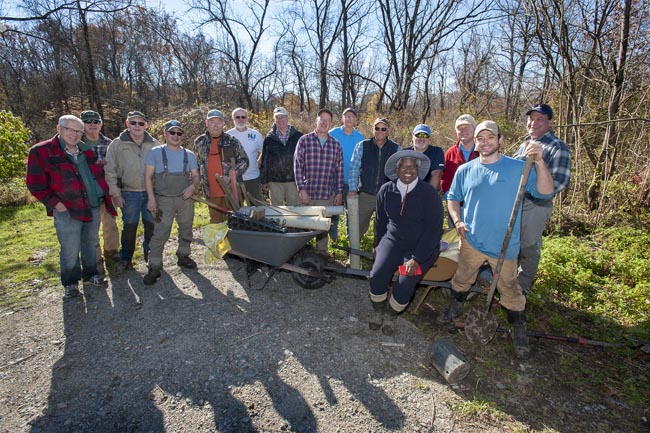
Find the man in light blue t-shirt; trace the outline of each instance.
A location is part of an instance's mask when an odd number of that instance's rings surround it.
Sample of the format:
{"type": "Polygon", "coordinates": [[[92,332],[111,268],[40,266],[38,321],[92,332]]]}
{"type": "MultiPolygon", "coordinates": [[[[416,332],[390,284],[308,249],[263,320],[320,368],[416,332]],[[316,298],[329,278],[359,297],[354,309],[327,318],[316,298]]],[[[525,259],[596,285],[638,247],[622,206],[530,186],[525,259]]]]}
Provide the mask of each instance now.
{"type": "Polygon", "coordinates": [[[148,272],[143,279],[145,285],[153,285],[161,275],[162,263],[162,257],[164,246],[170,235],[174,218],[178,226],[178,236],[177,263],[180,267],[192,269],[198,266],[190,257],[190,245],[193,238],[192,230],[194,214],[194,203],[191,198],[198,186],[200,180],[197,161],[195,154],[181,146],[182,136],[184,132],[181,122],[175,120],[171,120],[164,124],[165,144],[151,149],[145,159],[145,188],[148,200],[147,207],[154,217],[155,224],[148,258],[148,272]]]}
{"type": "MultiPolygon", "coordinates": [[[[345,199],[349,190],[348,183],[348,174],[351,160],[356,144],[364,140],[363,134],[356,129],[358,116],[354,108],[348,107],[342,112],[343,123],[340,127],[332,128],[328,133],[338,140],[342,148],[343,153],[344,173],[344,184],[343,188],[344,205],[347,205],[345,199]]],[[[332,217],[332,225],[329,234],[334,241],[338,238],[338,230],[339,216],[332,217]]]]}
{"type": "MultiPolygon", "coordinates": [[[[443,324],[462,314],[464,302],[480,268],[486,260],[494,270],[498,260],[516,198],[525,163],[506,156],[499,152],[501,136],[497,124],[491,121],[485,121],[478,125],[475,131],[476,148],[480,157],[461,166],[456,173],[447,197],[449,214],[461,239],[458,269],[451,282],[453,299],[446,311],[439,318],[438,323],[443,324]],[[461,210],[460,202],[465,202],[461,210]]],[[[497,286],[500,294],[500,303],[506,309],[509,322],[512,326],[513,346],[517,357],[526,357],[529,352],[525,313],[526,299],[517,280],[517,258],[519,251],[521,210],[520,210],[506,251],[497,286]]],[[[527,193],[539,198],[553,196],[553,179],[543,159],[541,145],[531,142],[525,154],[534,158],[534,168],[531,172],[525,187],[527,193]]]]}

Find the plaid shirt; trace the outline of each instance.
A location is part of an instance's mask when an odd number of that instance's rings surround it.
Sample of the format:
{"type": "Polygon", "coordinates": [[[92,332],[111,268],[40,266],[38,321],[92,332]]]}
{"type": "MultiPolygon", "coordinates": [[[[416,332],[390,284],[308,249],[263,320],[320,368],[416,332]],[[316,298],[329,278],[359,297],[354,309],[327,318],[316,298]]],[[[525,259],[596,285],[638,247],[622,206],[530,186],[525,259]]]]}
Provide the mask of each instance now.
{"type": "Polygon", "coordinates": [[[333,137],[329,135],[323,147],[315,131],[301,137],[298,141],[294,156],[294,172],[298,191],[306,190],[312,200],[327,200],[334,194],[343,193],[343,162],[342,149],[338,141],[333,137]]]}
{"type": "MultiPolygon", "coordinates": [[[[97,154],[99,160],[101,161],[105,160],[106,155],[108,147],[112,140],[108,138],[100,132],[99,135],[99,140],[95,148],[94,148],[97,154]]],[[[85,143],[87,143],[87,138],[85,134],[84,134],[81,140],[85,143]]]]}
{"type": "MultiPolygon", "coordinates": [[[[571,156],[567,145],[550,131],[545,134],[536,140],[542,144],[543,158],[554,180],[554,195],[565,189],[569,184],[571,169],[571,156]]],[[[532,139],[530,136],[526,136],[523,142],[513,157],[520,159],[525,159],[525,149],[528,141],[532,139]]]]}
{"type": "MultiPolygon", "coordinates": [[[[77,167],[62,148],[57,134],[51,139],[34,145],[29,151],[26,180],[26,184],[31,194],[45,205],[48,216],[52,216],[54,207],[60,202],[66,206],[71,218],[85,222],[92,221],[92,210],[82,178],[77,167]]],[[[79,148],[84,154],[91,173],[104,193],[107,209],[112,215],[117,215],[108,193],[108,186],[105,180],[103,165],[96,163],[97,159],[94,149],[80,141],[79,148]]]]}

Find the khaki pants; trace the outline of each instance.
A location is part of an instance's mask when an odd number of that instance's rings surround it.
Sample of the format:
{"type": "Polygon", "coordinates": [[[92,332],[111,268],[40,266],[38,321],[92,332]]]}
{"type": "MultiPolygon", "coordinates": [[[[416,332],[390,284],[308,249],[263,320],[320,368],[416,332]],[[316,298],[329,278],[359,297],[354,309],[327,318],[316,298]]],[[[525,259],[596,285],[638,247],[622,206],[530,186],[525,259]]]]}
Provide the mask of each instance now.
{"type": "MultiPolygon", "coordinates": [[[[103,245],[103,249],[104,255],[113,254],[117,254],[119,250],[119,235],[116,221],[116,217],[106,210],[105,204],[102,200],[100,207],[100,214],[102,231],[103,245]]],[[[98,266],[98,271],[101,275],[104,272],[102,254],[102,248],[99,242],[96,246],[96,258],[98,266]]]]}
{"type": "MultiPolygon", "coordinates": [[[[324,232],[316,237],[316,250],[320,252],[327,252],[328,244],[328,232],[324,232]]],[[[332,206],[334,202],[334,194],[329,199],[323,200],[311,200],[306,206],[332,206]]]]}
{"type": "Polygon", "coordinates": [[[170,235],[174,218],[178,226],[178,248],[176,253],[178,257],[186,256],[190,256],[190,245],[193,238],[193,234],[192,230],[194,215],[194,203],[191,199],[183,200],[182,197],[170,197],[156,196],[158,207],[162,212],[161,222],[155,222],[153,235],[150,241],[150,247],[148,263],[151,268],[156,269],[162,269],[162,257],[164,246],[170,235]]]}
{"type": "Polygon", "coordinates": [[[373,212],[375,212],[376,208],[376,195],[372,195],[364,192],[359,192],[359,237],[362,238],[367,231],[369,227],[373,212]]]}
{"type": "Polygon", "coordinates": [[[267,185],[269,185],[269,196],[271,205],[276,206],[298,206],[300,202],[298,191],[295,182],[272,182],[267,185]]]}
{"type": "MultiPolygon", "coordinates": [[[[477,277],[479,269],[486,259],[494,271],[498,260],[488,256],[476,250],[466,241],[461,240],[458,267],[457,271],[451,281],[452,289],[457,292],[463,293],[469,291],[477,277]]],[[[497,286],[500,296],[500,304],[507,309],[513,311],[524,311],[526,303],[526,299],[517,280],[517,260],[505,260],[502,266],[500,275],[497,286]]]]}

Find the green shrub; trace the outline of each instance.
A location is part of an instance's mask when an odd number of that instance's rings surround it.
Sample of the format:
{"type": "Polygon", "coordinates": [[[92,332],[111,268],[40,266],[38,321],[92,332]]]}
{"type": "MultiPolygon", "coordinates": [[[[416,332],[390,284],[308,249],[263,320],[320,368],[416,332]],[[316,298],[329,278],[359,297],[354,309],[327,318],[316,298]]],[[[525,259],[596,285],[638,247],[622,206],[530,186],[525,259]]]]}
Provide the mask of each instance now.
{"type": "Polygon", "coordinates": [[[11,112],[0,110],[0,181],[8,180],[24,174],[29,146],[28,144],[31,134],[30,130],[24,125],[20,118],[14,116],[11,112]]]}

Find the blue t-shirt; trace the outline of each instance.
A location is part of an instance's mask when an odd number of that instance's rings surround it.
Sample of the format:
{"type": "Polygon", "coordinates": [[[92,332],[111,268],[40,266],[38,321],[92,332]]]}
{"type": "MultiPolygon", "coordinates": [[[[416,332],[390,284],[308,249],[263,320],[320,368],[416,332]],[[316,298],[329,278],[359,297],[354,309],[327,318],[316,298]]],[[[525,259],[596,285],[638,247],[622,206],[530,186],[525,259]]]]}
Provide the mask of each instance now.
{"type": "MultiPolygon", "coordinates": [[[[490,164],[481,164],[478,158],[460,166],[455,175],[448,193],[448,200],[463,202],[462,219],[469,230],[466,234],[466,239],[473,248],[493,258],[498,258],[507,230],[510,216],[513,208],[524,166],[524,161],[518,160],[502,155],[497,162],[490,164]]],[[[521,205],[505,256],[505,260],[513,260],[518,257],[520,246],[520,237],[521,205]]],[[[536,170],[532,168],[525,189],[533,196],[539,198],[547,198],[552,196],[538,193],[536,187],[536,170]]]]}
{"type": "MultiPolygon", "coordinates": [[[[157,146],[151,149],[147,154],[145,160],[145,165],[154,166],[154,173],[161,173],[164,171],[162,150],[164,148],[167,156],[169,173],[183,173],[184,147],[177,150],[172,150],[166,145],[157,146]]],[[[189,150],[186,150],[188,162],[187,169],[188,172],[195,169],[198,169],[197,160],[195,154],[189,150]]]]}
{"type": "Polygon", "coordinates": [[[343,153],[344,173],[344,183],[348,184],[348,174],[350,163],[356,144],[364,140],[364,136],[355,128],[351,135],[346,135],[342,126],[329,130],[329,134],[338,140],[341,145],[343,153]]]}

